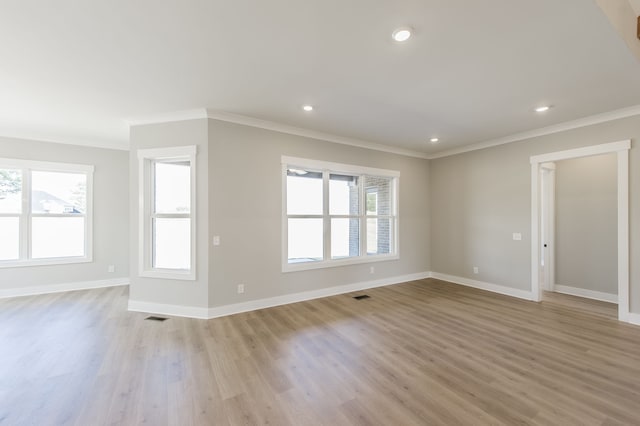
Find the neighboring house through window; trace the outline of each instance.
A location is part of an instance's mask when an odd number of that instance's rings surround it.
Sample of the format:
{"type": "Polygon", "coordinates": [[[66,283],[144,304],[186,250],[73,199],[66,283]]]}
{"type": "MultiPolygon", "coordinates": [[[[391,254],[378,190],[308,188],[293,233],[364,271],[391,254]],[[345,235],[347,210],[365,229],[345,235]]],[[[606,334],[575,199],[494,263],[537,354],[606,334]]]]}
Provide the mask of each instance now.
{"type": "Polygon", "coordinates": [[[92,261],[92,206],[93,166],[10,159],[0,159],[0,267],[87,262],[92,261]]]}
{"type": "Polygon", "coordinates": [[[397,189],[400,172],[289,157],[282,157],[283,186],[283,271],[289,271],[336,266],[355,263],[394,259],[398,257],[397,242],[398,219],[397,212],[397,189]]]}

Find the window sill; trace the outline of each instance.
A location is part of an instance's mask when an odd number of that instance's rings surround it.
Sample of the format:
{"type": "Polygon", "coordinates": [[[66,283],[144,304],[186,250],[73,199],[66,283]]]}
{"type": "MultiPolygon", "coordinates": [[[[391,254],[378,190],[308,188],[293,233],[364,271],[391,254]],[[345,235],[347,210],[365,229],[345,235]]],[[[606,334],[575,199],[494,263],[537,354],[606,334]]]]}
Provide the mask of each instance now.
{"type": "Polygon", "coordinates": [[[386,261],[396,260],[400,259],[398,254],[392,255],[372,255],[364,257],[358,257],[332,260],[304,262],[298,263],[287,263],[283,265],[282,272],[284,273],[302,271],[308,270],[321,269],[353,265],[386,261]]]}
{"type": "Polygon", "coordinates": [[[167,270],[157,269],[152,270],[144,270],[139,272],[139,276],[145,278],[155,278],[172,280],[176,280],[195,281],[196,279],[195,273],[191,271],[167,270]]]}
{"type": "Polygon", "coordinates": [[[62,265],[69,264],[88,263],[94,260],[90,257],[71,257],[67,258],[58,258],[36,259],[25,260],[7,261],[0,261],[0,268],[28,267],[37,266],[45,266],[62,265]]]}

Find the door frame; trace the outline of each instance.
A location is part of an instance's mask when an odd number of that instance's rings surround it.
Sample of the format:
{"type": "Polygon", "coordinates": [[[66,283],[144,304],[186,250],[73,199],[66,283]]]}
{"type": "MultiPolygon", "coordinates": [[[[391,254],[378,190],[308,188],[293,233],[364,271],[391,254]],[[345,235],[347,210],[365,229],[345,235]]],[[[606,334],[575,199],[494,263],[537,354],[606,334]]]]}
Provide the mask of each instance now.
{"type": "Polygon", "coordinates": [[[618,305],[618,320],[629,322],[629,150],[631,146],[631,139],[617,142],[590,146],[538,155],[530,156],[531,170],[531,288],[532,301],[541,301],[540,270],[540,218],[541,214],[540,183],[540,168],[542,163],[552,162],[611,153],[617,153],[617,233],[618,305]]]}
{"type": "Polygon", "coordinates": [[[544,260],[544,268],[540,277],[543,289],[549,291],[554,291],[555,283],[555,175],[556,165],[552,162],[540,163],[541,187],[541,219],[545,226],[541,226],[541,239],[540,244],[546,244],[545,250],[541,250],[541,255],[544,260]]]}

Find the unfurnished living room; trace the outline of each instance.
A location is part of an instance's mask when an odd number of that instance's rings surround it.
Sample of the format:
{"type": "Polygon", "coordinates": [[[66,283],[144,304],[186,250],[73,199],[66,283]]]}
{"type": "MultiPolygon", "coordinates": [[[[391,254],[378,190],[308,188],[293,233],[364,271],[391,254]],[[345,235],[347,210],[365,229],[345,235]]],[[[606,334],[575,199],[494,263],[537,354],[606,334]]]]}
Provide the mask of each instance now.
{"type": "Polygon", "coordinates": [[[640,425],[640,104],[640,0],[404,0],[388,1],[236,0],[82,1],[6,0],[0,6],[0,425],[640,425]]]}

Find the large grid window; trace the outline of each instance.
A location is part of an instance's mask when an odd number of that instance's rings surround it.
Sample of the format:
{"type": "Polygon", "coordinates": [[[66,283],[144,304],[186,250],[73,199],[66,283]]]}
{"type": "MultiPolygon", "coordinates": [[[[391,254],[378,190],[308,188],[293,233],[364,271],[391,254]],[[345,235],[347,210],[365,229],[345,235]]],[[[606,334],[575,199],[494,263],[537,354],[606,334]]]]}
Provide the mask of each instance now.
{"type": "Polygon", "coordinates": [[[194,217],[195,199],[195,146],[171,148],[144,150],[138,150],[140,165],[140,195],[143,207],[140,213],[140,275],[150,277],[195,280],[195,222],[194,217]]]}
{"type": "Polygon", "coordinates": [[[283,157],[283,228],[285,236],[283,240],[283,270],[288,271],[326,267],[355,263],[397,258],[397,188],[399,176],[398,172],[302,159],[283,157]]]}
{"type": "Polygon", "coordinates": [[[8,159],[0,159],[0,267],[87,262],[92,260],[92,201],[93,166],[8,159]]]}

